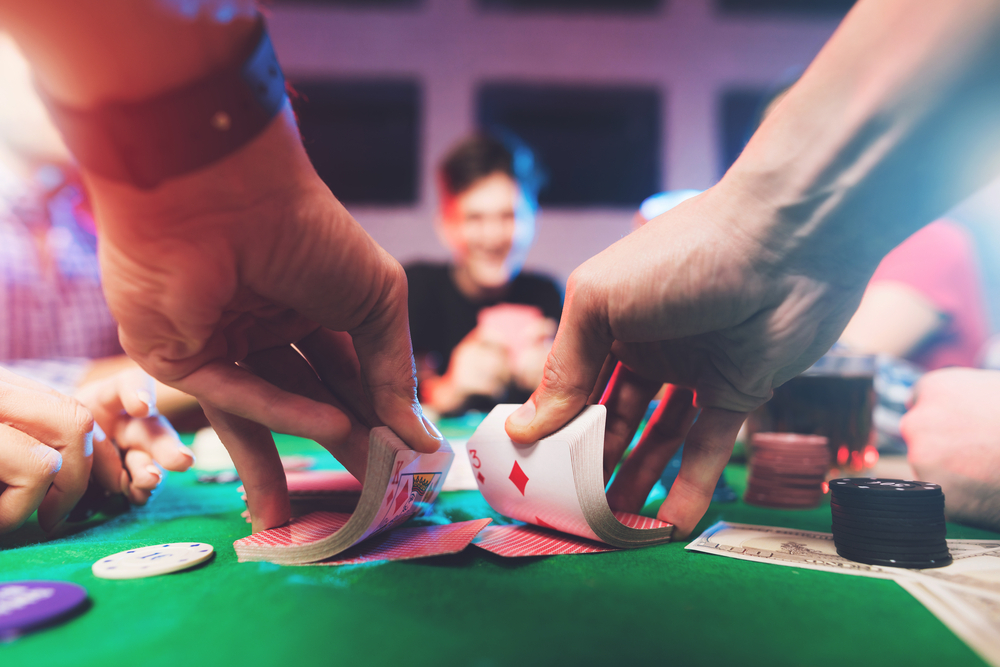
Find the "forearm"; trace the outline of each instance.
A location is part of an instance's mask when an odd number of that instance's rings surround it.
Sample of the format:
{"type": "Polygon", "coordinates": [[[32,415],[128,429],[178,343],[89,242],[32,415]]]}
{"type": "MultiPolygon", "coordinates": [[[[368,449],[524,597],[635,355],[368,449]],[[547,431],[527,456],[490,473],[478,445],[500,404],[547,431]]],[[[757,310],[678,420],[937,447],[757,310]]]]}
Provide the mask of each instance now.
{"type": "Polygon", "coordinates": [[[813,270],[827,269],[835,275],[869,274],[887,251],[985,182],[1000,166],[1000,67],[1000,4],[986,0],[960,0],[944,3],[919,3],[908,0],[861,0],[795,86],[763,124],[718,187],[736,216],[773,254],[813,270]]]}
{"type": "Polygon", "coordinates": [[[251,0],[231,0],[199,3],[200,12],[195,16],[185,16],[176,3],[148,0],[0,0],[0,22],[13,36],[30,61],[38,81],[47,92],[62,103],[86,109],[106,101],[130,101],[143,99],[185,84],[232,60],[252,32],[256,4],[251,0]]]}

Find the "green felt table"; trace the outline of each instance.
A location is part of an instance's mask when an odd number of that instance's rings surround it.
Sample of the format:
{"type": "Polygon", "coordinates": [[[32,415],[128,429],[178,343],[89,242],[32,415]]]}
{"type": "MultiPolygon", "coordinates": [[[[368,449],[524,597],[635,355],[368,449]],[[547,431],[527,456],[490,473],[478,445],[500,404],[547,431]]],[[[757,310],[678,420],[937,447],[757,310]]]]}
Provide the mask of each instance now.
{"type": "MultiPolygon", "coordinates": [[[[982,661],[916,600],[891,581],[753,563],[685,551],[683,542],[630,551],[543,558],[504,559],[472,547],[457,555],[403,562],[334,567],[293,567],[237,562],[231,543],[249,532],[235,484],[202,484],[191,472],[170,474],[151,504],[116,517],[100,517],[75,526],[58,539],[46,540],[33,519],[18,531],[0,537],[0,581],[43,579],[72,581],[88,589],[92,607],[71,621],[0,645],[0,666],[86,665],[477,665],[646,664],[667,665],[983,665],[982,661]],[[218,554],[208,564],[186,572],[137,580],[113,581],[93,577],[90,565],[100,557],[129,548],[170,541],[201,541],[213,544],[218,554]]],[[[712,505],[697,531],[719,520],[829,531],[829,505],[812,510],[770,510],[737,503],[712,505]]],[[[495,515],[477,492],[442,493],[436,510],[456,521],[495,515]]],[[[335,465],[316,444],[283,437],[278,439],[281,452],[325,456],[323,468],[335,465]]],[[[747,476],[744,466],[730,464],[725,473],[732,486],[741,493],[747,476]]],[[[950,524],[948,537],[999,537],[987,532],[950,524]]],[[[467,423],[446,428],[446,435],[462,436],[467,423]]]]}

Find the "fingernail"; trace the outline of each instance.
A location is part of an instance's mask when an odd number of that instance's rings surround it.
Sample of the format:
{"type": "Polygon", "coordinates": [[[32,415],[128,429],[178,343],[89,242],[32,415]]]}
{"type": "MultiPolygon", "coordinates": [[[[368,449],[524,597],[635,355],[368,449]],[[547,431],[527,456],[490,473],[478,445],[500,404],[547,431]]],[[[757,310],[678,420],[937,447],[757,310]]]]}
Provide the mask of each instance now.
{"type": "Polygon", "coordinates": [[[443,436],[437,427],[425,416],[421,416],[423,422],[425,426],[425,430],[434,438],[438,440],[442,440],[443,436]]]}
{"type": "Polygon", "coordinates": [[[155,475],[161,482],[163,478],[163,473],[159,467],[153,464],[148,464],[150,465],[145,466],[145,470],[151,474],[155,475]]]}
{"type": "Polygon", "coordinates": [[[149,407],[152,407],[153,401],[151,394],[145,390],[137,390],[136,395],[139,400],[149,407]]]}
{"type": "Polygon", "coordinates": [[[533,401],[529,400],[509,416],[508,420],[512,425],[520,427],[526,427],[531,424],[536,414],[536,407],[533,401]]]}
{"type": "Polygon", "coordinates": [[[178,450],[183,454],[191,458],[193,463],[196,459],[194,452],[187,445],[181,444],[178,450]]]}

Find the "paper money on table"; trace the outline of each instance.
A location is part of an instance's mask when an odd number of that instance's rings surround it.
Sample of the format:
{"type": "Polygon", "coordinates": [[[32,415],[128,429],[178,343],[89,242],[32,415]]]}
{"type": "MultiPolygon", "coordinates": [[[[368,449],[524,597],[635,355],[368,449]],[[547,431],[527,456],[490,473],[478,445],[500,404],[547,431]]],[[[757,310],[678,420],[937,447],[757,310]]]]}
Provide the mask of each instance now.
{"type": "Polygon", "coordinates": [[[985,660],[995,667],[1000,667],[1000,540],[946,540],[954,562],[946,567],[919,570],[876,566],[854,562],[837,555],[831,534],[782,528],[718,522],[685,547],[690,550],[745,560],[818,570],[892,579],[923,604],[985,660]]]}
{"type": "Polygon", "coordinates": [[[993,596],[976,592],[966,588],[949,585],[938,580],[921,577],[901,577],[897,582],[985,660],[995,667],[1000,667],[1000,600],[993,596]]]}
{"type": "Polygon", "coordinates": [[[837,554],[832,534],[783,528],[719,522],[709,528],[687,546],[688,550],[725,556],[738,559],[818,570],[882,578],[894,578],[924,574],[943,580],[953,578],[959,583],[966,584],[981,579],[987,582],[991,572],[994,576],[994,587],[1000,590],[1000,560],[991,551],[1000,548],[1000,540],[970,540],[948,539],[947,543],[954,562],[948,566],[934,569],[916,570],[870,565],[851,561],[837,554]],[[977,563],[967,562],[968,558],[983,554],[983,560],[977,563]]]}

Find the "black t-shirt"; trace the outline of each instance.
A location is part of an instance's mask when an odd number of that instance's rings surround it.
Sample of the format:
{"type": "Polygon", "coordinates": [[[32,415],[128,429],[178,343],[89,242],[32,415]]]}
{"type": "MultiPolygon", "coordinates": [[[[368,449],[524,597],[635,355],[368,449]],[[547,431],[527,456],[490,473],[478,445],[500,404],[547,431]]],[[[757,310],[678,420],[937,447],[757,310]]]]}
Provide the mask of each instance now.
{"type": "MultiPolygon", "coordinates": [[[[539,306],[544,316],[559,321],[562,308],[562,293],[555,281],[544,275],[523,272],[513,279],[506,293],[498,299],[479,302],[471,301],[461,293],[451,278],[449,265],[420,262],[406,266],[409,293],[408,304],[410,329],[414,353],[418,355],[428,355],[439,375],[446,372],[452,351],[477,325],[479,310],[503,303],[539,306]]],[[[528,394],[513,389],[505,400],[516,403],[522,393],[527,400],[528,394]]]]}

